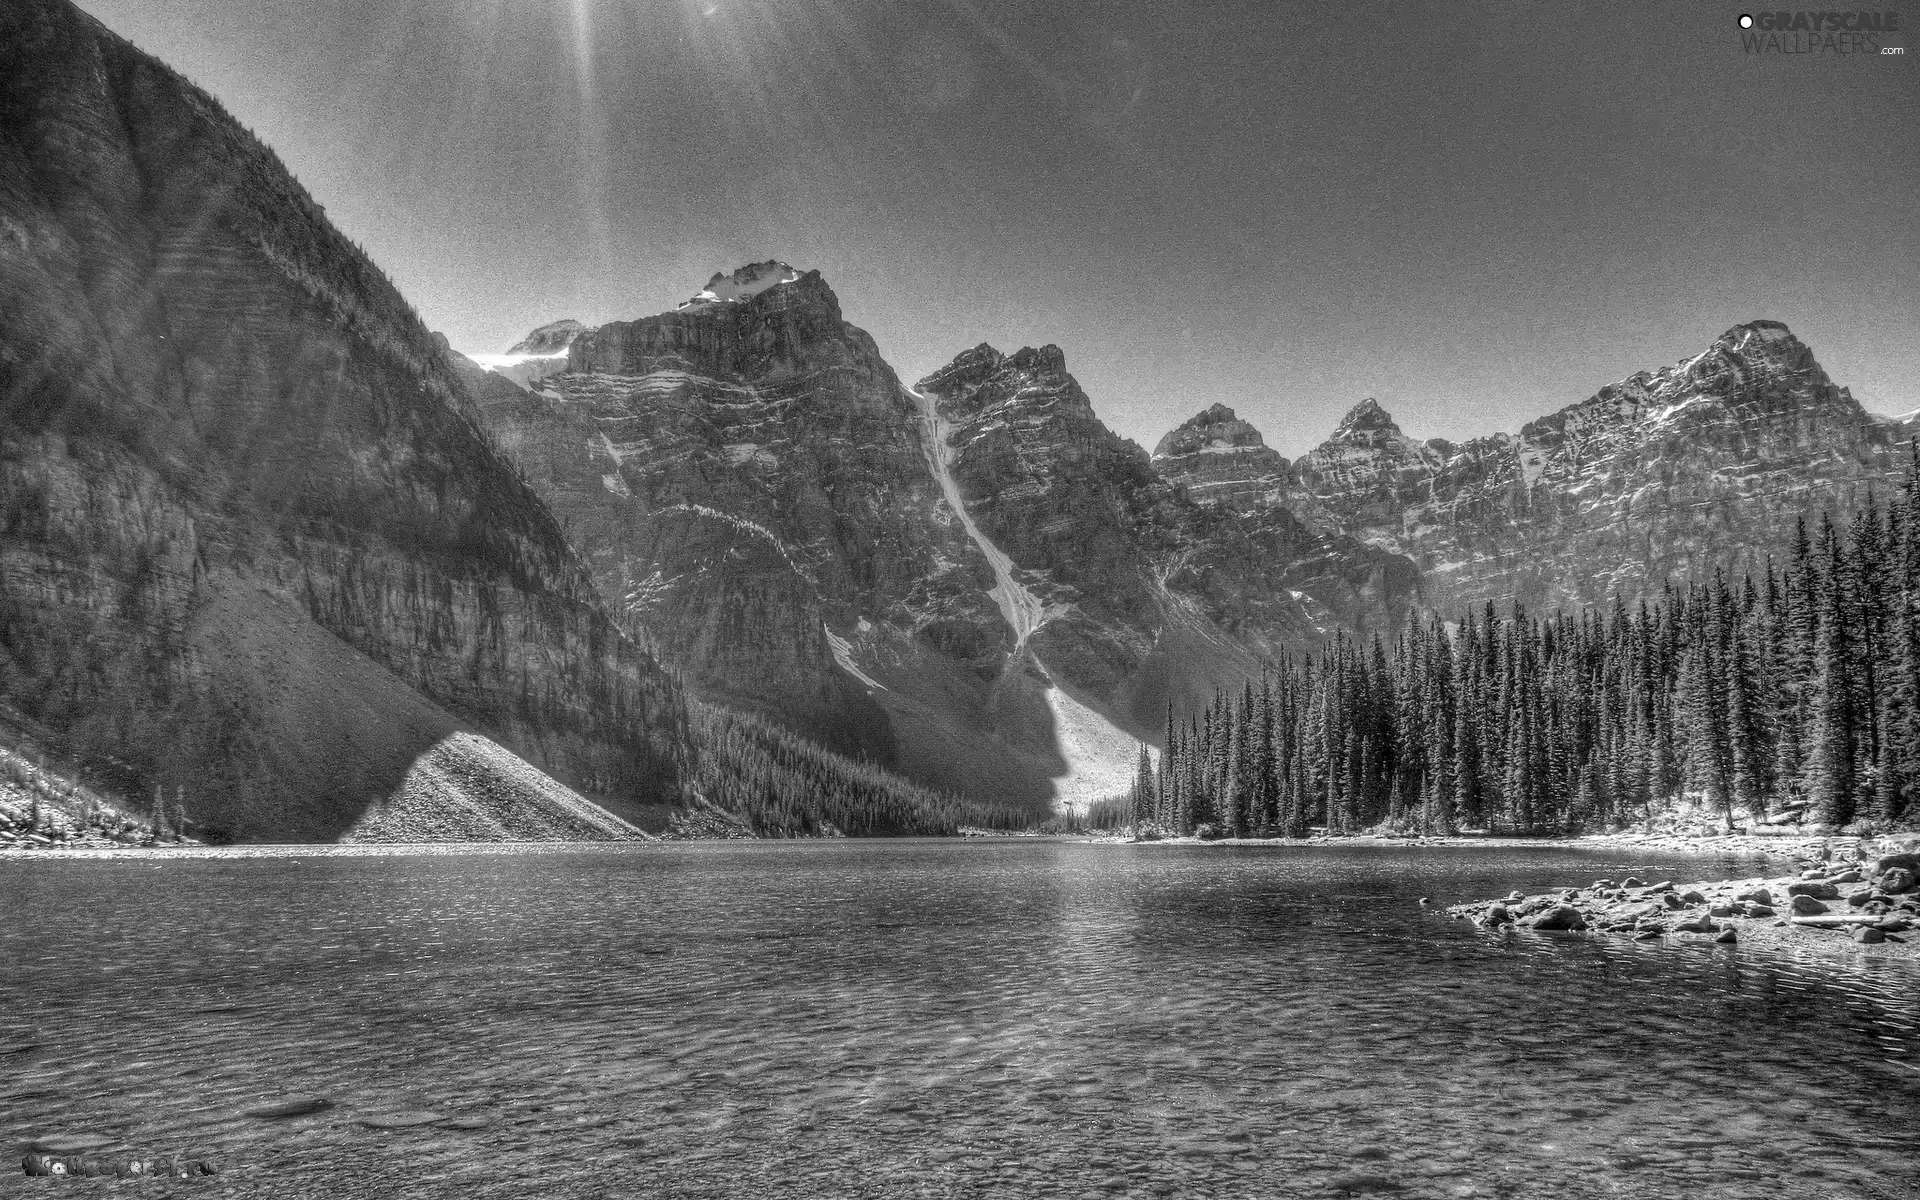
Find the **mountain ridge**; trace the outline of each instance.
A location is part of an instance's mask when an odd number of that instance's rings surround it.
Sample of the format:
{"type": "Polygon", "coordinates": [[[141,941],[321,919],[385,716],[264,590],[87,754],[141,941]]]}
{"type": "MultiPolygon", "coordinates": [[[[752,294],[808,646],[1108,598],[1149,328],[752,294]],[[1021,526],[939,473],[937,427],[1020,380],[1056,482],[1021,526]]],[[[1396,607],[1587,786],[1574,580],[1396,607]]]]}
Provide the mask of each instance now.
{"type": "Polygon", "coordinates": [[[662,628],[657,640],[699,694],[762,712],[801,732],[892,762],[924,784],[1021,796],[1035,804],[1125,787],[1133,739],[1154,740],[1170,698],[1187,705],[1288,645],[1329,634],[1325,606],[1373,613],[1383,628],[1407,580],[1352,539],[1322,540],[1280,511],[1246,521],[1196,508],[1154,475],[1145,452],[1103,426],[1056,346],[967,349],[910,388],[902,384],[867,334],[846,322],[822,275],[772,261],[721,274],[692,302],[672,311],[581,331],[567,347],[566,369],[485,394],[485,418],[597,561],[603,595],[647,592],[652,606],[631,625],[662,628]],[[748,649],[715,629],[780,630],[780,648],[748,649]],[[1112,749],[1120,774],[1090,765],[1093,744],[1112,749]]]}
{"type": "MultiPolygon", "coordinates": [[[[1266,486],[1313,528],[1352,536],[1415,559],[1422,571],[1422,603],[1433,613],[1452,612],[1469,603],[1515,599],[1535,607],[1591,603],[1618,591],[1632,598],[1676,581],[1753,569],[1782,550],[1794,507],[1849,511],[1859,490],[1891,477],[1895,448],[1912,439],[1913,421],[1876,417],[1827,376],[1810,349],[1778,320],[1757,319],[1731,327],[1697,354],[1662,369],[1642,370],[1510,432],[1498,432],[1459,443],[1409,437],[1374,399],[1363,400],[1344,416],[1330,436],[1266,486]]],[[[1169,462],[1162,468],[1175,476],[1195,470],[1190,463],[1169,462]]]]}

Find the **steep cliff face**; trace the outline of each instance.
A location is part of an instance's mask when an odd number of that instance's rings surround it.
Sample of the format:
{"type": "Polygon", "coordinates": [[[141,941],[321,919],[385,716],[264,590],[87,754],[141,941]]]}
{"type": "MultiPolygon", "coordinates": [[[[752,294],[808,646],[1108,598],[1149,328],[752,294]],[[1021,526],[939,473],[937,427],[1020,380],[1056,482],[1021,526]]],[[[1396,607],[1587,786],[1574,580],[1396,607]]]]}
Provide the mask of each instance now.
{"type": "Polygon", "coordinates": [[[1371,400],[1354,409],[1331,440],[1296,462],[1289,502],[1315,527],[1341,531],[1413,557],[1422,567],[1424,602],[1441,613],[1487,599],[1547,606],[1601,601],[1618,591],[1632,597],[1671,581],[1708,577],[1717,568],[1741,575],[1785,551],[1797,516],[1846,509],[1895,472],[1908,429],[1865,412],[1846,389],[1835,386],[1804,344],[1779,322],[1756,321],[1730,329],[1699,355],[1657,372],[1640,373],[1520,430],[1454,445],[1408,439],[1371,400]]]}
{"type": "Polygon", "coordinates": [[[404,301],[275,160],[206,95],[61,0],[16,0],[0,9],[0,691],[130,794],[183,789],[190,817],[217,836],[329,840],[396,788],[428,749],[457,730],[478,729],[582,790],[658,797],[673,791],[676,694],[650,657],[618,633],[551,515],[473,421],[465,388],[404,301]],[[343,679],[394,680],[376,702],[343,679]]]}
{"type": "MultiPolygon", "coordinates": [[[[986,535],[1008,554],[1044,610],[1030,640],[1051,673],[1127,729],[1150,733],[1163,721],[1167,703],[1183,708],[1209,700],[1216,686],[1236,686],[1280,653],[1313,646],[1337,628],[1391,630],[1412,598],[1415,574],[1405,561],[1346,539],[1319,537],[1262,498],[1217,488],[1208,504],[1162,478],[1141,448],[1114,435],[1099,421],[1056,346],[1009,355],[981,345],[918,384],[953,428],[949,438],[965,502],[986,535]]],[[[1189,423],[1202,447],[1217,435],[1259,449],[1258,436],[1223,410],[1189,423]]],[[[1243,463],[1265,461],[1259,454],[1244,454],[1243,463]]]]}
{"type": "Polygon", "coordinates": [[[1034,803],[1080,802],[1125,788],[1135,736],[1157,736],[1169,698],[1185,705],[1258,671],[1263,658],[1318,641],[1342,621],[1387,620],[1412,594],[1410,567],[1386,553],[1314,534],[1281,509],[1249,514],[1197,504],[1156,475],[1143,451],[1104,428],[1054,347],[1007,356],[981,346],[912,389],[904,387],[818,274],[770,261],[720,275],[672,313],[524,341],[516,350],[554,358],[534,375],[503,355],[490,376],[467,364],[485,421],[561,517],[632,636],[649,640],[701,698],[763,713],[836,748],[868,755],[938,787],[1034,803]]]}
{"type": "Polygon", "coordinates": [[[630,632],[653,643],[701,698],[763,713],[836,749],[899,765],[918,778],[955,789],[1044,800],[1051,791],[1047,763],[1011,761],[988,697],[1013,639],[989,598],[993,577],[930,474],[920,411],[866,333],[844,321],[836,297],[818,273],[767,262],[721,277],[673,312],[579,332],[568,341],[566,364],[520,391],[495,380],[480,398],[485,420],[562,518],[630,632]]]}

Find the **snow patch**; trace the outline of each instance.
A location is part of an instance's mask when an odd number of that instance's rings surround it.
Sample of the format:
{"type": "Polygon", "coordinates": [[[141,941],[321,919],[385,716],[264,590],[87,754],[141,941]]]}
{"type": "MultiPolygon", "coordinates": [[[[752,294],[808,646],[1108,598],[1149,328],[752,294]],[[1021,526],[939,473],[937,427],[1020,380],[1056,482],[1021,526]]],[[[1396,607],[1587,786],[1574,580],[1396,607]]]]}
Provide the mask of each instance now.
{"type": "Polygon", "coordinates": [[[569,354],[564,349],[556,353],[538,354],[472,354],[466,356],[484,368],[509,380],[524,391],[532,390],[534,384],[549,376],[563,372],[568,368],[569,354]]]}
{"type": "Polygon", "coordinates": [[[853,661],[851,645],[848,640],[835,633],[832,628],[823,622],[823,630],[831,648],[836,664],[867,686],[879,690],[887,690],[884,686],[860,669],[853,661]]]}
{"type": "Polygon", "coordinates": [[[772,531],[750,519],[695,503],[683,503],[660,508],[657,513],[689,512],[709,519],[720,521],[742,531],[756,535],[771,543],[795,574],[805,574],[794,561],[788,549],[772,531]]]}
{"type": "Polygon", "coordinates": [[[732,465],[740,465],[751,463],[761,466],[769,466],[776,465],[777,459],[764,445],[744,442],[727,444],[722,447],[732,465]]]}
{"type": "Polygon", "coordinates": [[[714,275],[703,290],[677,307],[681,311],[699,311],[722,303],[738,303],[780,284],[798,281],[800,273],[787,264],[772,260],[742,267],[730,274],[720,273],[714,275]]]}
{"type": "Polygon", "coordinates": [[[1522,440],[1516,454],[1523,482],[1530,493],[1544,475],[1546,465],[1546,456],[1540,449],[1522,440]]]}

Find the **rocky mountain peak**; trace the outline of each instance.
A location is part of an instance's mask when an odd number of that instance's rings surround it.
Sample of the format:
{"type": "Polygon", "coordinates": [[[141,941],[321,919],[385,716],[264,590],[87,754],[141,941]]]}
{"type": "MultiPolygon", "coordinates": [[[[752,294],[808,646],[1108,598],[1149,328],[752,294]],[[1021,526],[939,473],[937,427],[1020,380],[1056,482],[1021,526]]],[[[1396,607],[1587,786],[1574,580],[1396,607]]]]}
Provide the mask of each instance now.
{"type": "Polygon", "coordinates": [[[1266,445],[1258,428],[1239,419],[1232,408],[1216,402],[1165,435],[1156,446],[1151,464],[1161,477],[1184,488],[1192,499],[1211,504],[1221,504],[1240,511],[1254,511],[1279,503],[1288,485],[1289,461],[1266,445]]]}
{"type": "Polygon", "coordinates": [[[704,289],[678,306],[682,310],[718,304],[740,303],[779,285],[798,281],[803,274],[784,262],[769,260],[743,266],[730,273],[721,272],[712,276],[704,289]]]}
{"type": "Polygon", "coordinates": [[[1064,352],[1056,345],[1024,347],[1007,356],[984,343],[955,357],[948,365],[920,380],[916,389],[939,397],[940,411],[959,425],[990,410],[999,410],[1000,418],[1026,422],[1047,420],[1054,414],[1068,414],[1075,422],[1098,424],[1087,396],[1066,368],[1064,352]]]}
{"type": "Polygon", "coordinates": [[[673,310],[632,321],[610,323],[578,334],[569,346],[569,371],[641,376],[663,369],[689,371],[712,378],[857,364],[863,373],[883,369],[870,336],[843,321],[838,299],[817,270],[800,271],[776,260],[716,275],[702,291],[673,310]]]}
{"type": "Polygon", "coordinates": [[[1366,398],[1356,405],[1342,418],[1331,439],[1336,442],[1359,443],[1375,443],[1387,438],[1401,438],[1402,433],[1390,414],[1374,398],[1366,398]]]}
{"type": "Polygon", "coordinates": [[[982,343],[959,354],[945,366],[921,379],[915,386],[917,390],[951,394],[976,388],[997,372],[1007,357],[987,343],[982,343]]]}
{"type": "Polygon", "coordinates": [[[1209,450],[1217,451],[1230,448],[1264,448],[1264,439],[1259,430],[1249,423],[1238,419],[1234,409],[1223,404],[1215,403],[1166,434],[1156,446],[1154,453],[1156,459],[1163,456],[1188,454],[1209,450]]]}
{"type": "Polygon", "coordinates": [[[507,355],[554,355],[566,350],[577,337],[588,328],[581,322],[573,319],[564,319],[540,326],[508,349],[507,355]]]}
{"type": "Polygon", "coordinates": [[[1056,345],[1049,344],[1039,348],[1023,347],[1008,359],[1008,365],[1016,370],[1048,374],[1064,375],[1066,371],[1064,352],[1056,345]]]}

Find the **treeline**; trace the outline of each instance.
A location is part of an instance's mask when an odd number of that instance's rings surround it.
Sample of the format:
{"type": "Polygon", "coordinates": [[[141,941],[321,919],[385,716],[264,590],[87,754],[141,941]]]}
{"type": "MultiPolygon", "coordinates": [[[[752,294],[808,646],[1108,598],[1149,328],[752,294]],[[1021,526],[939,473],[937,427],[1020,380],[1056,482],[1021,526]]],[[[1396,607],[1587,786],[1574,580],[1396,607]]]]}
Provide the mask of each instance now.
{"type": "Polygon", "coordinates": [[[1032,814],[1012,806],[973,800],[921,787],[881,768],[836,754],[754,716],[696,703],[692,707],[696,753],[689,777],[693,788],[709,802],[736,815],[758,836],[783,837],[841,834],[851,836],[956,835],[962,826],[1009,830],[1027,828],[1032,814]]]}
{"type": "Polygon", "coordinates": [[[1641,821],[1689,797],[1732,823],[1736,813],[1801,813],[1825,825],[1891,828],[1920,819],[1920,479],[1912,470],[1888,506],[1869,499],[1843,531],[1823,517],[1814,536],[1799,522],[1787,563],[1769,562],[1763,575],[1669,588],[1655,601],[1537,617],[1514,605],[1503,617],[1491,604],[1451,625],[1435,621],[1385,645],[1340,639],[1317,655],[1290,662],[1179,724],[1169,712],[1166,747],[1157,770],[1143,745],[1130,800],[1134,819],[1180,833],[1301,837],[1313,825],[1348,832],[1377,827],[1438,833],[1468,828],[1528,832],[1592,829],[1641,821]]]}

